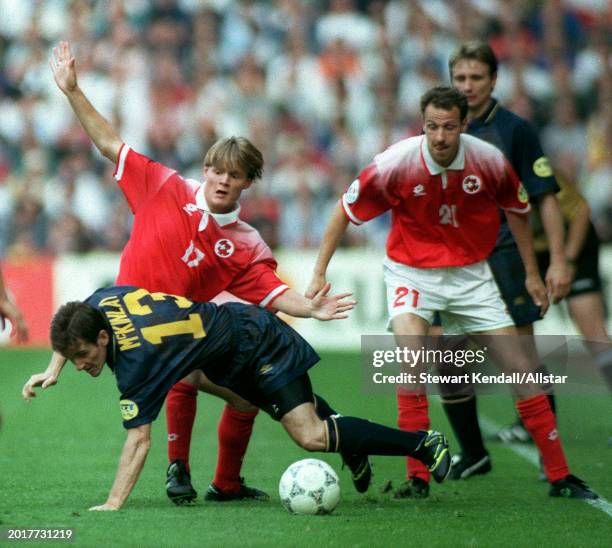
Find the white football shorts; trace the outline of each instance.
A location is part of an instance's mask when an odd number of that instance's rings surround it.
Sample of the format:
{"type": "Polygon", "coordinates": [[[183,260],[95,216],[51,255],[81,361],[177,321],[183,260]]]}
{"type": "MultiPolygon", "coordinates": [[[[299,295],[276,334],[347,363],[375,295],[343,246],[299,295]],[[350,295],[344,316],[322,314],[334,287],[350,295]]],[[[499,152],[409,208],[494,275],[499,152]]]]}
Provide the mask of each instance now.
{"type": "Polygon", "coordinates": [[[473,264],[459,267],[417,268],[398,263],[386,257],[383,263],[384,279],[386,284],[388,312],[390,317],[388,328],[390,328],[392,318],[404,313],[411,313],[421,317],[431,324],[436,311],[440,313],[445,334],[459,334],[486,331],[514,325],[486,260],[473,264]]]}

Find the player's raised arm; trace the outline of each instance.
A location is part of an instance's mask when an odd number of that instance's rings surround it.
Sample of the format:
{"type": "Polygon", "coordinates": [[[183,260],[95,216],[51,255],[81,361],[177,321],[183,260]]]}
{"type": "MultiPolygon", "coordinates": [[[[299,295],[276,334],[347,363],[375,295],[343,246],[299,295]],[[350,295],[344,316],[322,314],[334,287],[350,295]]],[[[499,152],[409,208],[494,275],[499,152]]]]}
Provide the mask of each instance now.
{"type": "Polygon", "coordinates": [[[88,510],[95,511],[112,511],[117,510],[124,504],[136,483],[144,465],[150,446],[150,441],[151,423],[150,423],[131,428],[127,432],[127,437],[123,448],[114,482],[106,502],[101,505],[92,507],[88,510]]]}
{"type": "Polygon", "coordinates": [[[526,273],[525,287],[536,305],[540,307],[540,314],[543,318],[549,308],[549,302],[546,288],[540,276],[537,262],[534,250],[532,233],[527,216],[513,212],[509,210],[505,210],[507,221],[518,248],[526,273]]]}
{"type": "Polygon", "coordinates": [[[22,390],[22,397],[26,400],[30,400],[36,396],[34,388],[39,387],[45,389],[56,384],[59,376],[66,362],[66,358],[57,352],[54,352],[47,368],[44,372],[32,375],[25,384],[22,390]]]}
{"type": "Polygon", "coordinates": [[[72,108],[84,129],[100,152],[112,162],[116,161],[122,142],[117,132],[103,116],[94,108],[78,85],[75,59],[72,54],[69,43],[62,41],[53,50],[53,55],[49,62],[51,67],[56,84],[68,99],[72,108]]]}
{"type": "Polygon", "coordinates": [[[326,272],[328,265],[340,242],[346,231],[349,222],[343,210],[342,204],[338,202],[327,225],[322,241],[311,281],[305,294],[309,298],[314,298],[316,294],[322,290],[326,282],[326,272]]]}

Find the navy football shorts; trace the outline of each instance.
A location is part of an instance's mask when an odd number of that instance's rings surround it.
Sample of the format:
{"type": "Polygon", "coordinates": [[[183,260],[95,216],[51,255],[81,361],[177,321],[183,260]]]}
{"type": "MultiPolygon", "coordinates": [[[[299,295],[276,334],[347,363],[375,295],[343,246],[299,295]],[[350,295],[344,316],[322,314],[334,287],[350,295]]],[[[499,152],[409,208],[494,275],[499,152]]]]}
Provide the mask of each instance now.
{"type": "Polygon", "coordinates": [[[258,307],[235,303],[223,305],[230,307],[236,312],[235,318],[239,335],[236,349],[232,361],[226,365],[222,382],[212,380],[229,388],[258,407],[265,409],[270,395],[285,387],[306,374],[320,359],[314,349],[294,330],[285,322],[273,314],[258,307]]]}
{"type": "Polygon", "coordinates": [[[259,406],[275,420],[279,420],[287,413],[303,403],[314,402],[312,387],[308,374],[306,373],[266,397],[267,402],[259,406]]]}

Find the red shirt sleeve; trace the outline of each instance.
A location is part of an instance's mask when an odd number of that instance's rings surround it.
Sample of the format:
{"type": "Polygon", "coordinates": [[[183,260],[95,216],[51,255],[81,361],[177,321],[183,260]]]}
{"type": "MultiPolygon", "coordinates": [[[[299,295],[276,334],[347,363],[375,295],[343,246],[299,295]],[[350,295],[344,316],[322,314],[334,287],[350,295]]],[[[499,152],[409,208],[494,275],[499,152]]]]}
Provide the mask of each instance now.
{"type": "Polygon", "coordinates": [[[504,157],[501,176],[498,177],[499,183],[497,187],[496,200],[499,206],[504,209],[517,213],[525,214],[530,211],[529,196],[509,162],[504,157]]]}
{"type": "Polygon", "coordinates": [[[276,261],[272,258],[253,264],[238,277],[235,282],[227,288],[227,291],[244,300],[256,304],[265,308],[270,308],[274,300],[290,288],[278,277],[275,271],[277,266],[276,261]]]}
{"type": "Polygon", "coordinates": [[[353,224],[361,224],[374,218],[393,207],[392,199],[389,193],[389,184],[391,177],[391,171],[381,174],[375,162],[373,162],[361,171],[359,176],[349,187],[346,193],[342,196],[341,201],[345,214],[353,224]]]}
{"type": "Polygon", "coordinates": [[[131,210],[135,214],[139,209],[145,203],[159,191],[165,182],[175,171],[163,165],[153,161],[147,157],[134,151],[128,146],[123,144],[119,152],[114,177],[117,181],[127,200],[131,210]]]}

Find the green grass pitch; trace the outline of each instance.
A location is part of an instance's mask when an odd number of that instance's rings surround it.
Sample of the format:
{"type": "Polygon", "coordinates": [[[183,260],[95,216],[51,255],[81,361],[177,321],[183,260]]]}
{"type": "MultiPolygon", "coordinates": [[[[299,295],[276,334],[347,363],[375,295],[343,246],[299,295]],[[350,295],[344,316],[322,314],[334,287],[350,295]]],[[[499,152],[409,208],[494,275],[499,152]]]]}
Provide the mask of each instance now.
{"type": "MultiPolygon", "coordinates": [[[[489,443],[495,470],[485,477],[433,486],[431,498],[419,501],[394,501],[380,490],[385,481],[401,482],[404,471],[403,458],[373,457],[375,479],[367,495],[354,493],[347,470],[341,470],[339,456],[318,454],[339,472],[343,495],[339,506],[331,516],[294,516],[287,513],[278,500],[277,483],[286,465],[308,455],[291,442],[280,426],[263,414],[258,417],[243,471],[248,482],[271,493],[271,503],[204,503],[200,495],[198,503],[189,507],[175,507],[165,498],[165,422],[162,414],[154,425],[152,449],[139,483],[121,512],[87,512],[87,508],[104,502],[112,481],[125,435],[120,420],[117,389],[108,370],[96,381],[68,366],[59,384],[27,404],[20,399],[20,388],[30,374],[45,368],[49,352],[5,349],[0,351],[0,411],[3,420],[0,435],[0,527],[75,527],[74,545],[83,546],[378,546],[521,546],[526,545],[609,546],[612,535],[612,516],[581,501],[551,499],[534,466],[504,446],[489,443]]],[[[609,397],[569,396],[559,399],[560,429],[574,473],[588,481],[606,500],[612,500],[612,450],[606,443],[612,432],[612,403],[609,397]]],[[[369,396],[361,390],[360,358],[355,354],[326,354],[312,372],[313,384],[341,413],[357,415],[391,425],[395,425],[395,402],[393,396],[369,396]]],[[[192,451],[192,469],[195,488],[202,494],[213,475],[216,458],[216,427],[222,404],[208,395],[201,395],[192,451]]],[[[481,412],[490,420],[503,424],[513,416],[510,397],[488,396],[481,398],[481,412]]],[[[449,433],[449,428],[437,401],[431,400],[432,426],[449,433]]]]}

